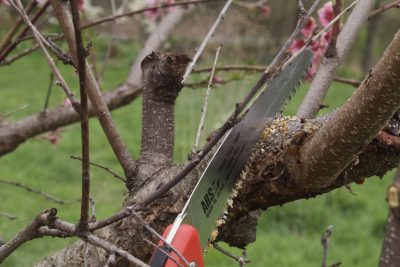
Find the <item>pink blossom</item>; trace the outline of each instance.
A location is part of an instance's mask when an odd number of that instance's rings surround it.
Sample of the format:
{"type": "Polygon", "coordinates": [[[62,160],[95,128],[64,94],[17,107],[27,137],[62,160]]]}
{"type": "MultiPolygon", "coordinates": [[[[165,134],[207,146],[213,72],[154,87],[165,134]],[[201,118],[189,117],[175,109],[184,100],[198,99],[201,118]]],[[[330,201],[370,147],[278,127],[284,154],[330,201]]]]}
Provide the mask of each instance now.
{"type": "Polygon", "coordinates": [[[291,54],[295,54],[298,51],[305,45],[305,41],[302,39],[297,39],[290,45],[289,50],[289,51],[291,54]]]}
{"type": "Polygon", "coordinates": [[[54,145],[58,143],[60,141],[61,137],[62,128],[57,128],[57,129],[49,133],[45,138],[49,141],[54,145]]]}
{"type": "Polygon", "coordinates": [[[270,6],[266,5],[268,4],[262,4],[264,5],[260,6],[260,9],[262,13],[265,17],[269,17],[270,13],[271,15],[271,10],[270,6]]]}
{"type": "Polygon", "coordinates": [[[311,37],[314,31],[317,27],[316,20],[312,17],[310,17],[301,31],[304,37],[308,38],[311,37]]]}
{"type": "Polygon", "coordinates": [[[5,6],[10,6],[10,2],[9,4],[8,0],[0,0],[0,4],[7,5],[5,6]]]}
{"type": "MultiPolygon", "coordinates": [[[[163,13],[162,9],[156,8],[154,8],[149,10],[144,13],[147,18],[153,20],[155,20],[163,14],[163,13]]],[[[149,6],[153,6],[161,2],[160,0],[146,0],[146,1],[149,6]]]]}
{"type": "Polygon", "coordinates": [[[327,2],[323,7],[318,10],[318,14],[321,25],[325,27],[326,26],[332,21],[334,17],[334,13],[333,6],[332,2],[327,2]]]}
{"type": "Polygon", "coordinates": [[[67,98],[64,100],[63,106],[66,107],[71,107],[72,105],[71,101],[67,98]]]}
{"type": "Polygon", "coordinates": [[[83,9],[84,11],[84,0],[75,0],[77,1],[78,9],[82,11],[83,9]]]}

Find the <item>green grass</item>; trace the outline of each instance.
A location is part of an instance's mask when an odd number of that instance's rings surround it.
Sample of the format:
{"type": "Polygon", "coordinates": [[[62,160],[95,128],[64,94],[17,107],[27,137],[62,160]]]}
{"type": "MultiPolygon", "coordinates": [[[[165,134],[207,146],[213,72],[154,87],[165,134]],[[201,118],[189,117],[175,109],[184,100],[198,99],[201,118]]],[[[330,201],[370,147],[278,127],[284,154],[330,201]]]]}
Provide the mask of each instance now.
{"type": "MultiPolygon", "coordinates": [[[[320,266],[322,251],[320,243],[320,236],[328,225],[333,224],[334,230],[329,249],[329,263],[340,261],[346,266],[375,266],[378,259],[386,216],[385,191],[391,180],[391,173],[384,180],[371,179],[362,186],[354,185],[353,189],[357,196],[353,195],[343,188],[313,199],[294,202],[280,207],[273,207],[263,214],[258,227],[257,241],[249,246],[247,252],[252,263],[248,266],[320,266]]],[[[66,200],[74,200],[80,197],[80,167],[79,162],[69,159],[69,155],[78,155],[80,150],[79,126],[75,124],[64,128],[59,144],[53,145],[41,138],[36,138],[23,144],[14,152],[0,159],[0,178],[19,181],[66,200]]],[[[1,68],[0,73],[1,96],[0,101],[0,113],[5,113],[28,103],[29,107],[13,115],[11,119],[16,120],[41,110],[48,83],[49,71],[44,61],[37,53],[8,67],[1,68]]],[[[59,217],[71,221],[77,221],[79,213],[79,204],[60,206],[17,188],[1,184],[0,189],[0,211],[13,213],[19,218],[12,222],[0,216],[0,237],[5,240],[9,240],[40,211],[50,207],[59,208],[59,217]]],[[[193,144],[205,90],[184,89],[178,100],[176,109],[177,131],[176,137],[175,156],[177,163],[185,160],[193,144]]],[[[212,91],[203,138],[222,123],[232,110],[235,102],[239,101],[254,82],[258,75],[252,75],[241,81],[220,87],[212,91]]],[[[120,208],[126,191],[122,183],[100,170],[92,168],[92,197],[96,203],[96,217],[100,219],[112,214],[120,208]]],[[[76,239],[43,238],[26,243],[5,261],[4,266],[29,266],[69,244],[76,239]]],[[[140,144],[141,106],[139,99],[132,104],[112,113],[120,132],[133,155],[137,156],[140,144]]],[[[91,120],[91,160],[106,165],[118,172],[122,172],[96,120],[91,120]]],[[[129,68],[129,60],[112,62],[107,71],[103,86],[104,90],[112,88],[123,81],[129,68]]],[[[322,112],[327,112],[340,106],[352,93],[352,87],[334,84],[325,103],[330,107],[322,112]]],[[[231,266],[236,263],[211,249],[205,256],[207,266],[231,266]]],[[[307,88],[303,85],[285,111],[289,114],[294,114],[307,88]]],[[[60,66],[67,80],[77,90],[76,75],[69,67],[60,66]]],[[[64,97],[60,89],[55,87],[51,100],[51,106],[61,105],[64,97]]],[[[240,250],[232,249],[235,253],[240,254],[240,250]]]]}

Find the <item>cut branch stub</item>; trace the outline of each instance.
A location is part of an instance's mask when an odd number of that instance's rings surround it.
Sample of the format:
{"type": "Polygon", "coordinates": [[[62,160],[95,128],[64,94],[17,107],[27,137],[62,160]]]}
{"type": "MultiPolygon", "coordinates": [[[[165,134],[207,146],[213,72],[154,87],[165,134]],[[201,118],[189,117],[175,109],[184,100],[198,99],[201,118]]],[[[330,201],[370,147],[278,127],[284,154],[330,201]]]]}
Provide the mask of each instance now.
{"type": "Polygon", "coordinates": [[[142,140],[140,157],[139,180],[143,180],[154,172],[166,166],[170,166],[172,163],[174,143],[174,107],[176,99],[183,86],[181,82],[183,74],[190,59],[187,55],[164,54],[153,52],[144,59],[141,64],[143,75],[143,104],[142,127],[142,140]]]}

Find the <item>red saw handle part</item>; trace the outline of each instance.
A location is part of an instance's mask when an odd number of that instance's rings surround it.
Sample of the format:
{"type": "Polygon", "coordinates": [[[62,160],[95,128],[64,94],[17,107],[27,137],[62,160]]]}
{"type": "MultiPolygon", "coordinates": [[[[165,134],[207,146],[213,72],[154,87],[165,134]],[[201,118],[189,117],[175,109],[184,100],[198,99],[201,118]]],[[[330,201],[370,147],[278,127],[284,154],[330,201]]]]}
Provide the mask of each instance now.
{"type": "MultiPolygon", "coordinates": [[[[189,263],[194,262],[196,267],[204,267],[203,256],[198,232],[192,225],[186,224],[182,224],[178,229],[176,234],[171,244],[176,250],[180,252],[183,256],[189,263]]],[[[178,265],[168,257],[167,257],[166,253],[168,254],[183,266],[187,266],[177,254],[171,250],[170,246],[166,245],[163,241],[158,242],[158,247],[154,252],[150,261],[150,267],[178,267],[178,265]]],[[[169,225],[165,230],[163,234],[164,239],[166,238],[172,226],[173,225],[169,225]]]]}

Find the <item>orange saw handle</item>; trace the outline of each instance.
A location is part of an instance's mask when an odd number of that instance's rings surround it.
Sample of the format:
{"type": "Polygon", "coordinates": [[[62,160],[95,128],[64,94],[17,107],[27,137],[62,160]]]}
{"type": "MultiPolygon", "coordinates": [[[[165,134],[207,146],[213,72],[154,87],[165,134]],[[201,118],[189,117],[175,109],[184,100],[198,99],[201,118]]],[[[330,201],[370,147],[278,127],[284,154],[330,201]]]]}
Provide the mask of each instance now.
{"type": "MultiPolygon", "coordinates": [[[[179,226],[179,227],[171,244],[189,263],[196,263],[192,266],[200,267],[204,267],[203,256],[198,231],[191,225],[187,224],[183,224],[179,226]]],[[[177,267],[179,266],[166,255],[167,254],[173,258],[183,266],[186,266],[185,262],[174,252],[172,250],[170,246],[162,241],[158,242],[158,247],[153,254],[149,264],[152,267],[177,267]]],[[[172,226],[173,225],[169,225],[165,230],[163,234],[163,238],[166,238],[172,226]]]]}

